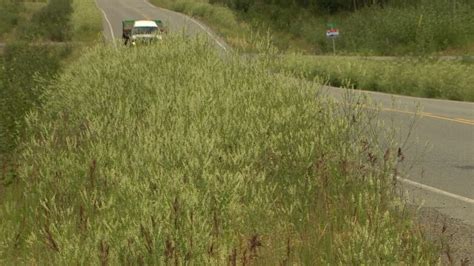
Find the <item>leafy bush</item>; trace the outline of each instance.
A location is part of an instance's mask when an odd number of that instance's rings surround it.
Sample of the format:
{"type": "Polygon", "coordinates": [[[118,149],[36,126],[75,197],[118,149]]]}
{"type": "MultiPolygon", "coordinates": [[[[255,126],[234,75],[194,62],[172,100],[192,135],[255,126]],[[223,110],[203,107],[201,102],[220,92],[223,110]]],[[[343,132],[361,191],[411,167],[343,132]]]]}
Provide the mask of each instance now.
{"type": "Polygon", "coordinates": [[[72,0],[50,0],[47,5],[33,15],[30,21],[20,27],[19,31],[22,35],[24,39],[29,40],[40,39],[61,42],[70,40],[71,36],[71,30],[70,17],[73,10],[72,7],[72,0]]]}
{"type": "Polygon", "coordinates": [[[4,34],[11,31],[17,24],[19,20],[19,19],[18,15],[22,8],[22,3],[17,1],[11,0],[0,0],[0,37],[4,34]]]}
{"type": "Polygon", "coordinates": [[[474,20],[472,16],[474,9],[468,5],[461,5],[454,11],[451,3],[446,1],[424,1],[418,6],[400,8],[396,7],[365,9],[355,13],[348,18],[338,17],[343,37],[337,42],[340,49],[351,51],[362,51],[384,55],[389,54],[430,54],[434,52],[443,51],[449,48],[460,47],[474,41],[474,20]]]}
{"type": "MultiPolygon", "coordinates": [[[[235,31],[240,33],[240,39],[250,39],[253,32],[261,32],[270,29],[274,38],[274,42],[281,50],[303,50],[314,53],[332,53],[332,42],[326,38],[327,22],[335,22],[340,30],[341,36],[337,41],[338,52],[345,54],[362,54],[395,55],[413,54],[420,55],[448,51],[461,53],[469,50],[471,45],[474,41],[474,2],[467,0],[450,1],[438,0],[425,0],[407,1],[403,0],[385,1],[254,1],[250,4],[244,1],[222,0],[183,0],[176,2],[161,0],[154,0],[155,3],[173,8],[173,4],[167,3],[180,3],[179,6],[205,6],[208,11],[212,9],[207,2],[213,3],[216,8],[222,4],[234,12],[233,16],[238,18],[238,22],[231,25],[226,25],[225,28],[234,27],[233,30],[226,30],[223,34],[231,43],[236,37],[235,31]],[[347,10],[343,12],[332,12],[338,10],[347,10]],[[250,26],[249,30],[241,29],[250,26]]],[[[208,15],[199,16],[220,31],[224,27],[210,19],[208,15]]],[[[193,14],[182,7],[175,10],[189,14],[193,14]]]]}
{"type": "Polygon", "coordinates": [[[0,133],[0,153],[4,153],[12,150],[15,146],[18,135],[24,126],[23,119],[26,113],[39,103],[39,97],[45,84],[47,84],[59,70],[60,66],[60,60],[66,56],[69,52],[68,48],[58,48],[42,46],[31,46],[25,43],[13,43],[6,47],[3,59],[3,66],[1,75],[0,98],[2,101],[0,107],[0,128],[2,129],[0,133]]]}
{"type": "Polygon", "coordinates": [[[27,137],[21,148],[18,190],[4,196],[9,200],[0,205],[0,263],[23,262],[62,264],[190,264],[263,263],[276,264],[290,262],[300,264],[391,264],[395,263],[420,264],[434,263],[431,252],[412,223],[397,210],[402,207],[394,201],[389,174],[394,158],[383,148],[377,148],[376,138],[366,132],[374,124],[359,108],[344,117],[339,108],[323,99],[316,99],[317,88],[309,83],[270,74],[271,57],[265,56],[253,62],[237,57],[221,58],[212,46],[205,42],[170,36],[161,43],[136,49],[103,47],[94,47],[69,67],[45,93],[43,108],[30,114],[27,119],[27,137]]]}

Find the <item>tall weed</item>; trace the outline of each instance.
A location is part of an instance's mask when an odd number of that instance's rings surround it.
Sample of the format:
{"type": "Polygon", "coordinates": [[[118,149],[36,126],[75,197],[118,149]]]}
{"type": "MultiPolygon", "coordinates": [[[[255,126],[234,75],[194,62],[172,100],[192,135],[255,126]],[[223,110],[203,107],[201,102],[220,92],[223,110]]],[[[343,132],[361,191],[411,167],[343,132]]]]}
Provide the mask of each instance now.
{"type": "Polygon", "coordinates": [[[72,5],[72,11],[70,21],[72,34],[71,41],[83,42],[87,43],[90,42],[94,42],[98,40],[102,29],[102,16],[100,12],[97,8],[93,0],[73,0],[72,5]]]}
{"type": "Polygon", "coordinates": [[[225,264],[250,263],[381,264],[388,263],[429,264],[435,261],[430,249],[412,223],[399,212],[402,206],[396,202],[390,188],[390,172],[396,158],[390,155],[390,146],[379,147],[375,136],[366,131],[374,124],[358,107],[347,113],[341,112],[339,106],[316,97],[318,88],[306,82],[273,75],[267,70],[274,62],[269,56],[253,62],[237,57],[221,58],[211,45],[201,40],[187,40],[170,35],[162,43],[134,48],[94,47],[69,67],[45,93],[43,109],[29,113],[27,120],[27,137],[22,145],[19,175],[20,199],[10,196],[0,209],[0,257],[1,263],[24,262],[63,264],[225,264]]]}

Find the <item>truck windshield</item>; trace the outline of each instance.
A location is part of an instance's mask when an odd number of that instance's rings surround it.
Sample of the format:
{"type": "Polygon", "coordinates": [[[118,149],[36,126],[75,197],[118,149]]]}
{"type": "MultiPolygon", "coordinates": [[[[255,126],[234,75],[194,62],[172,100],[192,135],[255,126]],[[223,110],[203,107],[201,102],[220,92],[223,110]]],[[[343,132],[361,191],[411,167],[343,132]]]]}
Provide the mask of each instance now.
{"type": "Polygon", "coordinates": [[[132,34],[136,35],[141,34],[152,34],[156,32],[157,31],[157,27],[134,27],[132,31],[132,34]]]}

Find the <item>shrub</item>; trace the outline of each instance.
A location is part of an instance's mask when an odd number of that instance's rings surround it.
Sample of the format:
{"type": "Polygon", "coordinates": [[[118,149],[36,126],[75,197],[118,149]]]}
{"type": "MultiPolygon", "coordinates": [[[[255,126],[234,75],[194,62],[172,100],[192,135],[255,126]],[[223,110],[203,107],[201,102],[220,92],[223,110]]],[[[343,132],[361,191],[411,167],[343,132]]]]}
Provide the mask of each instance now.
{"type": "Polygon", "coordinates": [[[69,52],[68,48],[40,46],[31,46],[25,43],[12,43],[7,46],[4,53],[2,75],[0,75],[1,80],[0,95],[2,102],[0,106],[0,123],[2,130],[0,136],[0,153],[4,153],[11,150],[15,147],[18,135],[24,126],[23,119],[25,114],[35,106],[39,105],[39,99],[44,85],[48,83],[59,70],[60,66],[60,60],[66,56],[69,52]]]}
{"type": "Polygon", "coordinates": [[[29,40],[40,39],[61,42],[70,40],[71,36],[71,31],[70,16],[73,10],[72,7],[72,0],[50,0],[46,6],[41,9],[32,16],[31,21],[23,25],[19,30],[24,39],[29,40]]]}
{"type": "Polygon", "coordinates": [[[0,37],[4,34],[10,32],[17,24],[19,20],[19,13],[22,9],[22,3],[17,1],[9,0],[0,0],[0,37]]]}

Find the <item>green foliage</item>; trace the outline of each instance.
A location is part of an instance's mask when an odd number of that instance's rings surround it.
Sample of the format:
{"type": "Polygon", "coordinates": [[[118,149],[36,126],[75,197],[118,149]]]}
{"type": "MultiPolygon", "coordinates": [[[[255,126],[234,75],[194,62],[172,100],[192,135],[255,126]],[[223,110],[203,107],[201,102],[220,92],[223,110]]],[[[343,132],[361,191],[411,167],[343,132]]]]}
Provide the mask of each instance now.
{"type": "Polygon", "coordinates": [[[23,3],[18,1],[12,0],[0,0],[0,37],[4,34],[9,32],[16,26],[19,21],[19,14],[22,9],[23,5],[23,3]]]}
{"type": "MultiPolygon", "coordinates": [[[[338,17],[335,21],[340,21],[339,26],[342,32],[342,37],[338,42],[338,46],[341,50],[383,55],[394,54],[398,55],[411,54],[430,54],[452,48],[459,48],[474,41],[474,17],[472,16],[474,9],[468,5],[459,4],[454,11],[451,2],[441,1],[424,1],[418,6],[400,8],[394,7],[365,9],[355,13],[348,18],[338,17]]],[[[320,43],[327,42],[321,38],[320,43]]]]}
{"type": "Polygon", "coordinates": [[[94,0],[73,0],[72,7],[72,12],[70,21],[72,34],[71,39],[72,41],[85,42],[95,42],[99,37],[102,31],[102,16],[99,10],[96,6],[94,0]]]}
{"type": "Polygon", "coordinates": [[[473,87],[474,81],[474,66],[468,63],[452,61],[437,61],[410,59],[403,59],[383,61],[352,58],[316,57],[296,55],[286,57],[278,69],[286,71],[293,72],[311,79],[318,77],[328,80],[331,85],[338,86],[345,84],[361,89],[413,96],[468,101],[474,102],[474,91],[473,87]]]}
{"type": "MultiPolygon", "coordinates": [[[[326,1],[253,1],[249,4],[244,1],[222,0],[208,0],[216,6],[223,5],[234,11],[235,15],[239,20],[234,30],[241,33],[240,39],[250,39],[252,32],[260,32],[270,29],[274,39],[274,44],[282,50],[302,50],[314,53],[332,53],[332,41],[327,39],[325,35],[328,22],[335,22],[341,33],[341,37],[336,41],[339,53],[349,54],[401,55],[412,54],[421,55],[453,50],[459,53],[472,50],[471,46],[474,41],[474,2],[466,0],[450,1],[440,0],[394,1],[356,1],[352,0],[326,1]],[[242,30],[243,25],[248,25],[251,30],[242,30]]],[[[207,5],[207,1],[181,0],[180,3],[207,5]]],[[[228,30],[224,35],[234,45],[235,34],[228,30]]],[[[209,20],[210,24],[220,29],[220,25],[209,20]]],[[[207,22],[207,16],[201,17],[207,22]]],[[[159,3],[164,1],[154,1],[159,3]]]]}
{"type": "MultiPolygon", "coordinates": [[[[401,7],[421,5],[428,2],[425,0],[258,0],[254,1],[250,0],[210,0],[209,2],[213,4],[217,3],[225,5],[233,9],[246,12],[253,8],[254,6],[263,5],[277,6],[284,9],[293,7],[302,8],[315,12],[321,12],[334,13],[344,11],[356,11],[363,8],[372,7],[377,7],[396,6],[401,7]]],[[[443,1],[456,5],[457,3],[462,4],[468,4],[473,5],[470,0],[459,0],[455,1],[443,1]]]]}
{"type": "Polygon", "coordinates": [[[71,30],[70,17],[73,10],[72,7],[72,0],[50,0],[47,5],[33,15],[30,21],[20,27],[19,31],[21,34],[23,39],[30,40],[40,39],[61,42],[70,40],[71,36],[71,30]]]}
{"type": "Polygon", "coordinates": [[[206,1],[194,0],[181,0],[177,1],[165,0],[151,0],[152,3],[162,7],[186,14],[193,17],[197,17],[207,23],[207,25],[218,33],[226,38],[227,43],[236,48],[244,50],[255,47],[251,46],[255,43],[255,39],[251,32],[246,25],[239,23],[236,16],[233,11],[226,7],[219,4],[213,5],[206,1]]]}
{"type": "Polygon", "coordinates": [[[203,264],[266,263],[274,265],[283,263],[308,264],[434,264],[431,251],[411,222],[404,216],[392,193],[390,173],[394,160],[390,147],[378,147],[376,135],[368,134],[376,127],[362,109],[351,107],[343,110],[324,99],[314,98],[317,88],[314,84],[273,75],[267,70],[274,62],[269,55],[252,62],[238,57],[221,58],[212,45],[200,40],[191,40],[171,35],[162,42],[137,49],[104,47],[94,47],[69,67],[45,93],[43,108],[28,115],[25,141],[21,147],[18,191],[7,193],[0,210],[0,263],[67,264],[203,264]]]}
{"type": "Polygon", "coordinates": [[[58,48],[42,46],[31,46],[25,43],[14,43],[8,45],[5,50],[3,58],[3,67],[1,70],[0,97],[1,101],[0,108],[0,147],[0,153],[5,153],[10,151],[15,147],[18,135],[24,126],[23,119],[24,115],[31,109],[39,104],[39,97],[43,88],[59,70],[60,64],[60,60],[66,56],[69,52],[68,48],[58,48]]]}
{"type": "MultiPolygon", "coordinates": [[[[24,126],[24,116],[33,108],[39,106],[42,90],[60,70],[60,63],[70,55],[73,49],[66,45],[51,46],[20,42],[8,44],[3,57],[0,72],[0,154],[11,154],[17,143],[17,139],[21,134],[21,130],[24,126]]],[[[73,38],[85,42],[91,42],[96,40],[101,30],[101,18],[99,12],[96,8],[93,1],[74,1],[73,14],[67,14],[70,10],[68,1],[50,1],[47,6],[36,13],[30,21],[24,21],[23,29],[34,30],[38,25],[33,24],[40,22],[41,27],[60,29],[63,22],[69,25],[67,16],[72,16],[72,22],[74,26],[71,30],[73,38]],[[64,14],[48,18],[55,12],[64,11],[64,14]]],[[[66,28],[59,39],[53,32],[49,36],[50,40],[62,40],[70,29],[66,28]]],[[[43,31],[36,32],[31,36],[45,36],[43,31]]]]}

